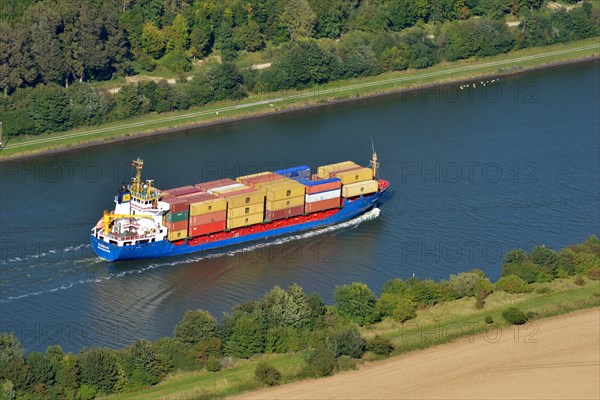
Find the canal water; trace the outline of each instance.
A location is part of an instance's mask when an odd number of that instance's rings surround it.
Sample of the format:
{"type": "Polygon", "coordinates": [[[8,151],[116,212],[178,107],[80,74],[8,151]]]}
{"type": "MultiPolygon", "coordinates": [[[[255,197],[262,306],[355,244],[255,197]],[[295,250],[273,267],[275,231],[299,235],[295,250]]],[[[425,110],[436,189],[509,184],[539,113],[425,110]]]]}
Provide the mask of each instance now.
{"type": "Polygon", "coordinates": [[[492,280],[499,278],[504,252],[517,247],[529,250],[536,244],[558,249],[599,233],[600,153],[600,78],[598,61],[519,75],[346,103],[109,145],[1,165],[0,216],[0,330],[16,333],[29,352],[57,343],[70,352],[92,346],[121,347],[141,337],[153,340],[170,334],[187,309],[207,309],[219,318],[234,305],[261,296],[275,285],[299,284],[308,292],[316,292],[331,304],[334,286],[355,281],[364,282],[378,294],[386,281],[395,277],[446,279],[451,274],[480,267],[492,280]],[[380,175],[393,185],[379,208],[353,221],[319,231],[230,249],[224,252],[144,261],[109,263],[96,258],[89,244],[89,231],[105,209],[111,209],[114,193],[131,175],[130,160],[144,158],[144,175],[163,188],[303,164],[311,167],[349,159],[367,165],[371,153],[371,137],[380,158],[380,175]]]}

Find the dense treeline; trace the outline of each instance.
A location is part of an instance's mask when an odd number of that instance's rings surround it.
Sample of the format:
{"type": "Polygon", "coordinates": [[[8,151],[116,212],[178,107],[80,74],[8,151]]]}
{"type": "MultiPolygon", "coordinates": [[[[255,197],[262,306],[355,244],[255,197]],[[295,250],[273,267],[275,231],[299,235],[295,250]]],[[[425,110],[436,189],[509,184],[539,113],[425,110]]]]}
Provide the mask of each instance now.
{"type": "Polygon", "coordinates": [[[35,134],[119,120],[146,113],[180,110],[218,100],[242,98],[247,92],[302,88],[343,78],[374,75],[387,71],[427,67],[443,60],[456,60],[474,56],[489,56],[519,48],[564,42],[598,35],[599,10],[586,3],[569,10],[544,8],[542,0],[383,0],[371,2],[352,0],[195,0],[154,0],[20,1],[3,2],[0,23],[0,88],[5,96],[0,101],[0,117],[8,135],[35,134]],[[150,72],[159,65],[180,75],[179,84],[156,83],[124,85],[116,95],[90,82],[150,72]],[[266,48],[273,67],[259,71],[235,66],[236,57],[243,52],[255,52],[266,48]],[[189,83],[184,79],[194,61],[218,54],[223,65],[204,64],[189,83]],[[508,28],[503,20],[506,15],[513,15],[523,22],[518,27],[508,28]]]}
{"type": "MultiPolygon", "coordinates": [[[[394,279],[386,283],[379,298],[363,283],[354,283],[336,287],[334,292],[335,306],[327,306],[317,294],[306,295],[298,285],[292,284],[286,289],[275,287],[259,299],[240,304],[224,315],[220,323],[206,310],[189,311],[175,328],[173,337],[165,337],[153,342],[142,339],[121,350],[98,348],[86,349],[77,355],[64,353],[59,346],[49,346],[45,353],[35,352],[24,355],[24,349],[14,335],[6,333],[0,335],[0,399],[91,399],[100,394],[134,391],[158,383],[171,371],[188,371],[205,369],[214,372],[235,364],[237,358],[247,359],[257,354],[308,351],[305,367],[299,376],[324,376],[351,366],[368,351],[378,356],[388,356],[395,348],[390,341],[378,336],[368,340],[363,339],[358,327],[375,323],[387,318],[402,322],[415,318],[418,310],[440,303],[461,298],[473,298],[475,307],[484,309],[486,297],[494,291],[521,293],[532,291],[531,283],[575,276],[575,282],[583,283],[583,276],[600,281],[600,242],[594,235],[581,244],[568,247],[558,252],[541,246],[536,247],[528,254],[519,249],[507,253],[502,270],[503,277],[493,285],[479,269],[450,276],[449,280],[438,282],[413,278],[406,280],[394,279]]],[[[282,375],[275,369],[261,362],[256,368],[256,379],[268,385],[277,384],[282,375]]],[[[504,311],[504,318],[511,323],[524,323],[529,316],[516,308],[510,308],[504,311]]]]}

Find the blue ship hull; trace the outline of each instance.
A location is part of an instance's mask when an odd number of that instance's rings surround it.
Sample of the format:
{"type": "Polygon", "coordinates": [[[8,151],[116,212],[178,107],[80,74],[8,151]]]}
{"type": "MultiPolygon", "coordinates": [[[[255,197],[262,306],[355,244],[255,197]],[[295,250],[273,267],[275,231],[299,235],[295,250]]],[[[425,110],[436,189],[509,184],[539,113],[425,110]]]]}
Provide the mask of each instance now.
{"type": "Polygon", "coordinates": [[[186,240],[184,244],[175,245],[167,240],[155,242],[125,246],[117,246],[103,241],[90,234],[91,243],[97,255],[101,258],[112,261],[159,258],[205,251],[209,251],[239,244],[318,228],[343,222],[363,214],[376,206],[384,192],[378,192],[370,196],[358,198],[352,201],[345,200],[343,208],[336,214],[318,221],[312,221],[250,234],[192,246],[186,240]]]}

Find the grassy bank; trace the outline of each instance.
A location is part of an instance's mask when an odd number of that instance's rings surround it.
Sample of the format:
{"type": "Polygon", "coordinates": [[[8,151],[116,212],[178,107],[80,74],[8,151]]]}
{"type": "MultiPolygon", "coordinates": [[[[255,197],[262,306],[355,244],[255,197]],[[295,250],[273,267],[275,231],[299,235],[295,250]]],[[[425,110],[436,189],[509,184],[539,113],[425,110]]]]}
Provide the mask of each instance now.
{"type": "MultiPolygon", "coordinates": [[[[472,297],[439,304],[419,311],[416,318],[404,324],[395,323],[387,319],[362,331],[365,336],[382,335],[392,340],[396,348],[394,355],[452,341],[460,337],[481,335],[490,329],[513,335],[520,331],[522,335],[532,334],[533,329],[519,331],[512,328],[501,318],[502,311],[510,306],[515,306],[527,312],[535,312],[535,319],[563,314],[580,309],[600,306],[600,282],[587,280],[584,286],[577,286],[572,279],[560,279],[552,282],[535,284],[536,289],[533,293],[514,294],[498,291],[489,296],[483,309],[476,308],[472,297]],[[488,324],[484,320],[489,314],[494,320],[494,324],[488,324]]],[[[238,362],[231,368],[216,372],[206,372],[174,374],[158,385],[138,392],[110,396],[109,399],[192,399],[225,397],[261,386],[253,379],[255,366],[259,360],[268,359],[269,363],[283,373],[283,383],[296,379],[298,373],[302,368],[305,358],[303,354],[285,354],[262,356],[238,362]]],[[[368,353],[363,362],[373,358],[368,353]]],[[[497,333],[490,334],[490,338],[497,333]]]]}
{"type": "Polygon", "coordinates": [[[321,105],[333,102],[352,100],[363,97],[403,91],[416,90],[424,86],[464,81],[484,77],[494,77],[508,75],[528,70],[600,57],[600,47],[597,37],[586,40],[557,45],[526,49],[483,59],[472,59],[449,63],[442,63],[427,69],[385,73],[375,77],[361,78],[339,81],[301,91],[290,91],[258,94],[254,93],[242,101],[227,101],[185,111],[151,115],[96,127],[31,137],[11,138],[0,153],[0,161],[52,152],[63,151],[75,148],[160,133],[170,132],[190,127],[221,123],[233,120],[254,117],[282,111],[321,105]]]}

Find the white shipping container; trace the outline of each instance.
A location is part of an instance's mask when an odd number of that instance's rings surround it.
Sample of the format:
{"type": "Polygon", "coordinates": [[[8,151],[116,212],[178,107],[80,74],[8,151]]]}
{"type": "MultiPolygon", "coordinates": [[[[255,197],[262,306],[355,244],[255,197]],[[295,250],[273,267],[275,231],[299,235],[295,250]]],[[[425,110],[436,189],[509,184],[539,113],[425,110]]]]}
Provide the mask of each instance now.
{"type": "Polygon", "coordinates": [[[246,185],[244,185],[240,183],[235,183],[237,184],[233,184],[215,188],[208,189],[207,192],[211,194],[218,191],[228,190],[231,189],[244,187],[246,185]]]}
{"type": "Polygon", "coordinates": [[[305,203],[309,203],[337,198],[341,197],[341,189],[337,189],[335,190],[334,190],[323,192],[312,194],[306,194],[305,197],[305,203]]]}

